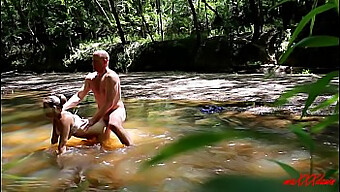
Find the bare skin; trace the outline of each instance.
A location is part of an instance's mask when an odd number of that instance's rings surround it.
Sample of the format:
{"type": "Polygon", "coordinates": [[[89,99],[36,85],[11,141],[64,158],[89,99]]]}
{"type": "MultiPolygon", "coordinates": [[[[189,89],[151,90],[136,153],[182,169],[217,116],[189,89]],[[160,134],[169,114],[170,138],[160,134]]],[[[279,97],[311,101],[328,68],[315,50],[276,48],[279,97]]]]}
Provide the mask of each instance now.
{"type": "Polygon", "coordinates": [[[73,118],[63,112],[58,114],[56,112],[53,116],[53,127],[51,140],[51,144],[55,144],[59,141],[57,155],[61,154],[65,151],[66,147],[67,140],[71,137],[69,135],[70,131],[70,128],[74,122],[73,123],[73,118]]]}
{"type": "Polygon", "coordinates": [[[104,51],[97,51],[93,53],[93,60],[92,64],[95,71],[96,72],[90,73],[86,76],[84,84],[78,92],[70,98],[68,102],[65,103],[63,110],[66,110],[75,106],[91,91],[94,93],[95,98],[98,108],[96,112],[86,125],[84,125],[84,130],[91,130],[91,126],[97,123],[101,119],[103,119],[106,125],[105,136],[104,140],[109,139],[111,131],[115,133],[123,145],[129,146],[133,144],[131,139],[127,131],[123,127],[123,123],[126,117],[126,113],[124,105],[121,99],[121,93],[120,80],[118,75],[108,67],[109,59],[109,55],[104,51]]]}
{"type": "MultiPolygon", "coordinates": [[[[43,102],[43,106],[45,111],[45,115],[50,118],[51,118],[53,125],[51,140],[51,144],[55,144],[58,143],[57,155],[61,154],[65,151],[67,142],[70,138],[72,136],[89,139],[96,138],[98,141],[104,134],[103,130],[97,129],[96,128],[96,132],[85,132],[84,130],[78,129],[74,130],[75,123],[76,124],[74,116],[72,113],[66,111],[62,111],[62,104],[67,101],[65,96],[65,102],[59,102],[55,103],[54,101],[61,101],[57,97],[53,96],[56,100],[53,100],[49,98],[45,98],[43,102]]],[[[78,124],[79,127],[79,121],[78,124]]]]}

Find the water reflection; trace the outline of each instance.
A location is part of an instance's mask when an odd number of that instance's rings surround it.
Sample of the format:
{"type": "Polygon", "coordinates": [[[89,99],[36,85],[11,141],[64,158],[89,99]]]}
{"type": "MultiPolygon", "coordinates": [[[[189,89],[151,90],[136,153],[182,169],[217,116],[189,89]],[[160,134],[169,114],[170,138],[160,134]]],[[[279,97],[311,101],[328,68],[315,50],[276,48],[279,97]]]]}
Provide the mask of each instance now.
{"type": "MultiPolygon", "coordinates": [[[[42,92],[24,92],[4,95],[2,99],[2,145],[3,189],[9,191],[33,191],[37,190],[52,191],[60,189],[94,190],[149,191],[193,191],[196,185],[203,182],[211,176],[226,174],[278,177],[286,174],[280,167],[265,159],[275,159],[293,166],[300,171],[309,171],[309,153],[303,149],[290,132],[274,123],[283,120],[270,117],[262,118],[258,117],[233,115],[229,112],[209,115],[200,112],[199,107],[209,103],[196,101],[136,100],[125,100],[128,116],[124,126],[128,130],[137,146],[124,148],[113,134],[110,142],[105,144],[107,151],[103,152],[97,144],[79,139],[73,137],[68,143],[68,148],[65,154],[57,158],[51,152],[57,146],[50,146],[51,124],[44,116],[41,107],[41,99],[48,93],[42,92]],[[225,131],[237,135],[234,139],[226,141],[188,153],[180,155],[168,161],[158,164],[144,172],[139,172],[140,164],[154,155],[164,146],[185,135],[204,131],[225,131]]],[[[316,170],[322,170],[338,166],[337,138],[331,138],[336,141],[335,145],[323,145],[324,141],[320,141],[322,147],[316,152],[315,161],[316,170]]],[[[78,114],[82,116],[93,114],[96,107],[93,98],[89,97],[80,105],[78,114]]]]}

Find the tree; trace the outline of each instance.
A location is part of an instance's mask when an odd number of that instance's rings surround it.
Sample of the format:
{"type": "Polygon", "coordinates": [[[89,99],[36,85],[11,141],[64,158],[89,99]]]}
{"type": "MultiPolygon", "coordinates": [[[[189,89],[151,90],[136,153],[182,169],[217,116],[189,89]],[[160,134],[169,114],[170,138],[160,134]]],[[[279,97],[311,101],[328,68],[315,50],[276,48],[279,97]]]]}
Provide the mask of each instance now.
{"type": "Polygon", "coordinates": [[[201,37],[200,30],[197,17],[194,5],[192,1],[193,0],[188,0],[189,6],[191,10],[193,18],[194,26],[196,34],[196,43],[197,48],[200,46],[201,42],[201,37]]]}

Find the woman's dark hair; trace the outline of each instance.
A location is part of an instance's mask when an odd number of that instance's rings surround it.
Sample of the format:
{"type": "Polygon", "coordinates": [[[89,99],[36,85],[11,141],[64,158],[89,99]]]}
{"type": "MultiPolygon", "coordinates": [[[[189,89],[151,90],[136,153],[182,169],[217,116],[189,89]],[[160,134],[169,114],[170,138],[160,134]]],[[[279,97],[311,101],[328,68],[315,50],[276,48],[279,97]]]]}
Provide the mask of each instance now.
{"type": "Polygon", "coordinates": [[[62,94],[59,94],[55,96],[49,96],[43,99],[44,107],[47,105],[50,107],[56,106],[60,108],[62,108],[62,107],[66,102],[67,101],[66,97],[62,94]]]}
{"type": "Polygon", "coordinates": [[[60,104],[61,108],[67,101],[67,98],[62,94],[58,94],[57,96],[60,100],[60,104]]]}

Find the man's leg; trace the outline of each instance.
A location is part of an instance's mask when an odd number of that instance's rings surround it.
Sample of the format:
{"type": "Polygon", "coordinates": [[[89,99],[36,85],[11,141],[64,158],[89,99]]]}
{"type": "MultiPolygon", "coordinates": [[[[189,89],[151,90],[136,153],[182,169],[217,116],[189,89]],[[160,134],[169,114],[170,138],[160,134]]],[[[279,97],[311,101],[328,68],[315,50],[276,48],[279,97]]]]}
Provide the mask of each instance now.
{"type": "Polygon", "coordinates": [[[121,143],[127,146],[133,145],[132,139],[130,137],[128,132],[124,129],[122,125],[125,120],[126,116],[126,113],[124,108],[119,108],[115,110],[109,115],[109,119],[108,128],[116,134],[119,139],[121,143]]]}

